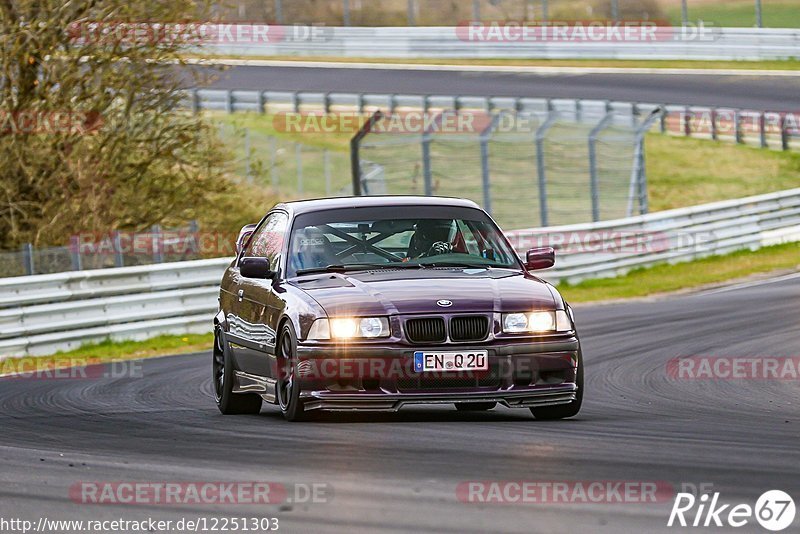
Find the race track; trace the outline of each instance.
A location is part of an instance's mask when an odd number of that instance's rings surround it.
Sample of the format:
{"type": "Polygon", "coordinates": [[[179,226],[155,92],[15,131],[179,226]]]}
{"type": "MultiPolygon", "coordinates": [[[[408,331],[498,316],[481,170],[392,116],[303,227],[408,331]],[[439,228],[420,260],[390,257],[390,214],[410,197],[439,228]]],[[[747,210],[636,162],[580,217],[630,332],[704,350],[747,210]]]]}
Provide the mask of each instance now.
{"type": "Polygon", "coordinates": [[[347,92],[483,96],[500,96],[605,99],[627,102],[732,107],[774,111],[800,110],[800,77],[691,74],[594,73],[578,74],[547,74],[437,70],[416,70],[263,66],[234,66],[220,73],[211,88],[287,91],[347,92]]]}
{"type": "MultiPolygon", "coordinates": [[[[689,355],[790,356],[798,354],[797,321],[800,316],[800,277],[748,288],[622,304],[576,307],[587,365],[586,401],[579,418],[554,422],[534,421],[528,412],[501,408],[482,414],[457,413],[452,407],[407,409],[397,414],[326,415],[311,423],[286,424],[275,408],[265,407],[259,416],[220,416],[212,400],[209,355],[198,354],[147,361],[142,378],[63,380],[2,379],[0,388],[0,516],[32,519],[175,518],[205,516],[278,516],[282,532],[500,532],[665,532],[672,499],[658,504],[467,504],[456,499],[458,482],[474,480],[602,480],[667,481],[677,490],[684,484],[712,483],[723,501],[753,503],[764,490],[779,489],[800,497],[800,381],[745,380],[709,382],[667,378],[666,364],[672,357],[689,355]],[[330,502],[305,505],[235,506],[78,505],[68,499],[68,487],[80,481],[261,481],[329,484],[334,489],[330,502]]],[[[765,532],[753,522],[739,532],[765,532]]]]}

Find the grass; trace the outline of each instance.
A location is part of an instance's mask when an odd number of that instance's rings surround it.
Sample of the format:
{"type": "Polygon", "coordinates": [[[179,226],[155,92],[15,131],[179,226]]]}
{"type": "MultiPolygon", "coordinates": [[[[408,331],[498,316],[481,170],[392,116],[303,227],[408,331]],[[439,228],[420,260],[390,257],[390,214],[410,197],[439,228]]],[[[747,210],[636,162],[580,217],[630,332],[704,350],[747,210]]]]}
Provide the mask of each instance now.
{"type": "MultiPolygon", "coordinates": [[[[714,142],[706,139],[688,138],[652,133],[646,139],[646,154],[650,208],[652,212],[800,187],[800,153],[776,151],[734,144],[728,141],[714,142]]],[[[274,125],[274,115],[250,113],[212,113],[214,119],[235,127],[251,129],[252,160],[260,162],[252,166],[256,183],[266,186],[271,184],[269,135],[276,138],[279,155],[276,162],[278,182],[282,197],[325,195],[322,150],[329,149],[333,192],[345,190],[350,186],[349,133],[315,134],[284,133],[274,125]],[[297,193],[294,143],[303,143],[303,195],[297,193]]],[[[381,162],[400,161],[402,165],[387,165],[387,180],[395,179],[410,185],[408,176],[415,173],[415,162],[419,161],[419,149],[409,145],[369,149],[364,156],[381,162]]],[[[492,145],[492,161],[503,160],[503,166],[492,165],[492,173],[498,184],[513,187],[516,182],[505,180],[507,174],[528,175],[535,172],[534,160],[526,152],[492,145]]],[[[462,177],[472,176],[465,168],[478,169],[477,151],[460,144],[451,148],[442,144],[438,149],[439,162],[434,164],[434,173],[442,176],[460,172],[462,177]]],[[[440,194],[473,194],[472,190],[467,191],[464,178],[455,189],[446,185],[447,180],[441,178],[440,194]]],[[[243,158],[243,138],[232,139],[239,158],[243,158]]],[[[516,188],[513,199],[526,194],[516,188]]],[[[511,211],[515,221],[520,221],[521,214],[511,211]]],[[[500,221],[507,227],[508,221],[500,221]]]]}
{"type": "MultiPolygon", "coordinates": [[[[701,20],[712,23],[716,27],[751,27],[756,25],[755,4],[754,0],[730,0],[694,3],[690,0],[689,4],[688,17],[691,22],[701,20]]],[[[767,0],[762,3],[762,19],[764,27],[779,28],[800,28],[800,9],[795,1],[767,0]]],[[[679,3],[677,6],[671,6],[666,9],[667,16],[672,23],[679,25],[681,21],[681,11],[679,3]]]]}
{"type": "Polygon", "coordinates": [[[647,169],[651,211],[659,211],[716,201],[743,197],[793,188],[800,186],[800,152],[781,152],[723,142],[677,137],[653,133],[648,135],[646,142],[647,169]]]}
{"type": "Polygon", "coordinates": [[[757,251],[744,250],[721,256],[714,256],[690,262],[675,264],[664,264],[632,271],[626,275],[614,278],[587,280],[574,285],[563,283],[557,287],[569,302],[574,303],[644,297],[657,294],[689,289],[712,284],[718,284],[751,275],[787,269],[800,270],[800,243],[790,243],[761,248],[757,251]]]}
{"type": "MultiPolygon", "coordinates": [[[[800,70],[800,59],[752,61],[742,60],[725,60],[721,61],[701,60],[628,60],[594,59],[512,59],[496,58],[462,59],[457,58],[447,59],[424,58],[416,59],[388,58],[366,58],[319,56],[236,56],[235,59],[259,59],[279,61],[306,62],[374,63],[385,64],[444,65],[491,66],[558,67],[609,68],[683,69],[783,70],[792,71],[800,70]]],[[[222,59],[230,59],[230,56],[203,55],[196,58],[205,60],[222,59]]]]}
{"type": "Polygon", "coordinates": [[[43,372],[49,370],[70,367],[95,365],[117,361],[142,359],[154,357],[199,352],[210,350],[213,343],[213,334],[187,334],[185,335],[162,335],[142,341],[117,341],[107,340],[99,343],[87,344],[71,351],[62,351],[46,356],[28,356],[20,358],[10,358],[0,361],[0,375],[15,372],[43,372]]]}

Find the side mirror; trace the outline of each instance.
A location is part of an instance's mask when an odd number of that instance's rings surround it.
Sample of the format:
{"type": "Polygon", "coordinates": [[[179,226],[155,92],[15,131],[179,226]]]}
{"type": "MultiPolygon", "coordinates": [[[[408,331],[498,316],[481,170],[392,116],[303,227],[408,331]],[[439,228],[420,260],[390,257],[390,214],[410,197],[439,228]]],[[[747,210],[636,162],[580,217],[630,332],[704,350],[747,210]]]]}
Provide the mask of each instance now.
{"type": "Polygon", "coordinates": [[[241,275],[246,278],[259,279],[273,279],[277,273],[271,270],[269,259],[262,257],[246,257],[241,260],[239,265],[241,275]]]}
{"type": "Polygon", "coordinates": [[[240,231],[236,241],[236,252],[237,256],[242,252],[248,243],[250,238],[255,230],[257,224],[248,224],[243,227],[240,231]]]}
{"type": "Polygon", "coordinates": [[[551,247],[544,247],[529,250],[526,255],[526,262],[525,266],[528,271],[552,268],[555,264],[555,250],[551,247]]]}

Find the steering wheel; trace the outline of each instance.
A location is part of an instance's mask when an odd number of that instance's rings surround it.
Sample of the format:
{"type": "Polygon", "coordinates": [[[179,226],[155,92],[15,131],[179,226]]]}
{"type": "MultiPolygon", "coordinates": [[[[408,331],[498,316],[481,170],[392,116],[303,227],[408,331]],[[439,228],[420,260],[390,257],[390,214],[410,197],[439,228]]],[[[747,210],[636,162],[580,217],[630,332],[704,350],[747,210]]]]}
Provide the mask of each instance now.
{"type": "Polygon", "coordinates": [[[432,244],[430,248],[427,252],[422,254],[420,257],[427,257],[450,253],[453,249],[453,245],[449,242],[439,241],[432,244]]]}

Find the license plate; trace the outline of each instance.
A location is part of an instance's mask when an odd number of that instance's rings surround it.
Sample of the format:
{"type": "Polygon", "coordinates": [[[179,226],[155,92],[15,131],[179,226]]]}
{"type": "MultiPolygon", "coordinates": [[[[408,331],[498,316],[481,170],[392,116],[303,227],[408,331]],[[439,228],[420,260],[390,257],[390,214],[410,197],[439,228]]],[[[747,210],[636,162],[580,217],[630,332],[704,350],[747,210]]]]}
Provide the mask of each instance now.
{"type": "Polygon", "coordinates": [[[419,351],[414,353],[414,368],[416,372],[437,371],[484,371],[489,369],[488,356],[487,351],[442,352],[425,352],[419,351]]]}

